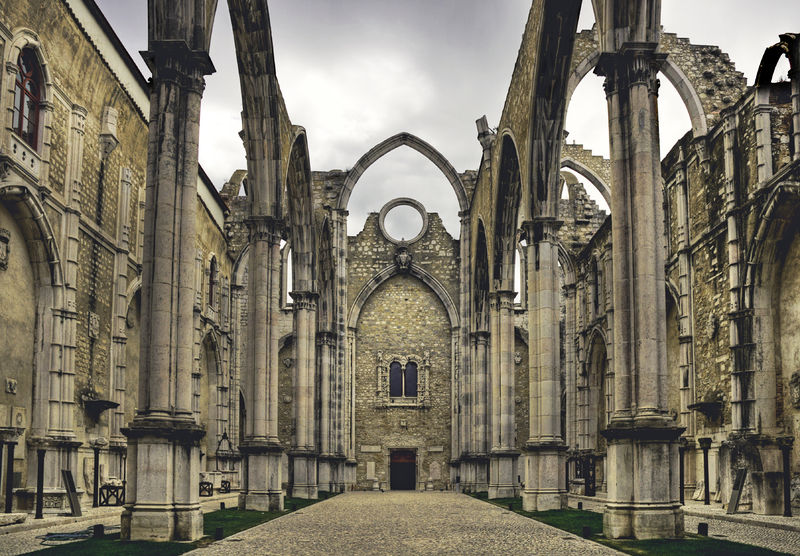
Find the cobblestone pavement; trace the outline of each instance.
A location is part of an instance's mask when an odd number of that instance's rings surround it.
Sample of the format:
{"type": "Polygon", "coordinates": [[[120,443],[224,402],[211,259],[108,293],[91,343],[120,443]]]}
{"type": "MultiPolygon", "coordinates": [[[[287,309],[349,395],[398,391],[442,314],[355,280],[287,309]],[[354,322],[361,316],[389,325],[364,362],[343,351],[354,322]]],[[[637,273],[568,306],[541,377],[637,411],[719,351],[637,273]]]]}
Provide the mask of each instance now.
{"type": "Polygon", "coordinates": [[[286,554],[345,554],[352,555],[395,554],[528,554],[567,555],[618,554],[613,550],[465,495],[441,492],[360,492],[344,494],[240,533],[191,553],[203,555],[286,554]]]}
{"type": "MultiPolygon", "coordinates": [[[[792,554],[800,554],[800,532],[776,529],[767,527],[758,523],[768,522],[770,518],[784,520],[789,519],[775,516],[755,516],[751,514],[740,514],[736,516],[743,519],[752,520],[752,524],[739,522],[734,522],[715,518],[711,514],[702,516],[685,515],[685,531],[696,534],[698,523],[704,522],[709,524],[709,535],[713,537],[762,547],[781,552],[792,554]]],[[[604,501],[592,501],[582,497],[581,501],[585,510],[602,512],[604,505],[604,501]]],[[[577,507],[577,499],[570,497],[569,503],[570,507],[577,507]]],[[[690,504],[687,508],[694,511],[702,511],[694,504],[690,504]]]]}
{"type": "MultiPolygon", "coordinates": [[[[119,531],[121,508],[103,508],[86,511],[97,514],[90,519],[74,522],[49,525],[45,527],[31,530],[0,534],[0,556],[11,556],[40,550],[67,543],[47,541],[47,544],[42,544],[43,536],[50,533],[76,533],[90,529],[96,524],[104,524],[107,533],[114,533],[119,531]]],[[[220,501],[225,501],[230,505],[236,505],[237,494],[216,497],[201,504],[204,512],[208,512],[218,509],[220,501]]],[[[30,515],[26,524],[34,519],[30,515]]],[[[67,520],[72,518],[61,518],[67,520]]]]}

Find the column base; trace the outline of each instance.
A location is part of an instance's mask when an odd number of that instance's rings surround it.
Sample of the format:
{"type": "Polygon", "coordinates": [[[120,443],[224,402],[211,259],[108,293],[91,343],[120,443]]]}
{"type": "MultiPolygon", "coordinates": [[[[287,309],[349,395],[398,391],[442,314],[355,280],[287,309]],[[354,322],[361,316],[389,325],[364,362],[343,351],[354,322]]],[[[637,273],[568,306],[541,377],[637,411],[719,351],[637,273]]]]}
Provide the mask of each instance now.
{"type": "Polygon", "coordinates": [[[629,505],[608,503],[606,506],[603,517],[604,534],[609,538],[635,538],[640,540],[655,539],[682,538],[684,533],[684,515],[680,505],[629,505]]]}
{"type": "Polygon", "coordinates": [[[246,510],[269,511],[284,511],[284,496],[282,488],[282,457],[283,449],[277,442],[247,441],[238,448],[244,454],[243,469],[243,481],[242,490],[239,495],[239,507],[246,510]]]}
{"type": "Polygon", "coordinates": [[[193,541],[203,537],[203,517],[199,502],[200,440],[205,434],[204,428],[190,420],[160,420],[143,418],[122,432],[128,437],[128,464],[127,503],[121,517],[121,538],[125,540],[141,540],[162,542],[175,541],[193,541]]]}
{"type": "Polygon", "coordinates": [[[203,515],[200,507],[177,510],[173,507],[154,505],[147,507],[142,504],[127,507],[121,514],[121,538],[128,540],[142,540],[162,542],[197,540],[203,536],[203,515]]]}
{"type": "Polygon", "coordinates": [[[489,472],[488,499],[507,498],[511,498],[516,496],[518,492],[516,485],[516,470],[519,453],[515,451],[494,451],[490,453],[489,462],[489,472]]]}
{"type": "Polygon", "coordinates": [[[560,510],[567,507],[566,477],[564,472],[566,460],[566,446],[560,442],[543,443],[529,442],[526,446],[525,483],[522,495],[524,511],[537,511],[560,510]]]}
{"type": "Polygon", "coordinates": [[[675,426],[671,419],[657,418],[615,421],[602,433],[608,440],[607,458],[608,464],[608,501],[604,514],[604,534],[609,538],[633,538],[640,539],[681,538],[684,532],[684,517],[679,501],[679,461],[678,438],[685,429],[675,426]]]}
{"type": "Polygon", "coordinates": [[[317,470],[317,458],[316,454],[298,451],[289,452],[291,459],[292,478],[291,489],[291,496],[295,498],[308,499],[318,499],[317,470]]]}
{"type": "Polygon", "coordinates": [[[345,487],[344,478],[344,464],[345,460],[344,456],[327,454],[318,456],[318,489],[320,492],[339,493],[344,492],[345,487]]]}

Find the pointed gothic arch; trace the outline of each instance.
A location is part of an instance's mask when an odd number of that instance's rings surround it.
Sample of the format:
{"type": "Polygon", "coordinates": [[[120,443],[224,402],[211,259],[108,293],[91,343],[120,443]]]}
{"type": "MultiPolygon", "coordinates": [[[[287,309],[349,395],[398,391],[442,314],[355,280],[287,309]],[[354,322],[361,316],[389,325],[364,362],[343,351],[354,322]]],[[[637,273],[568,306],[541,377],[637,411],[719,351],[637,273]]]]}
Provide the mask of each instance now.
{"type": "Polygon", "coordinates": [[[378,160],[390,152],[402,146],[406,146],[418,152],[428,159],[441,171],[452,186],[458,200],[460,211],[468,210],[469,202],[465,188],[457,172],[450,162],[437,150],[428,143],[418,137],[407,132],[403,132],[389,138],[375,146],[362,156],[356,164],[347,174],[344,184],[337,201],[337,209],[346,210],[353,189],[366,170],[378,160]]]}

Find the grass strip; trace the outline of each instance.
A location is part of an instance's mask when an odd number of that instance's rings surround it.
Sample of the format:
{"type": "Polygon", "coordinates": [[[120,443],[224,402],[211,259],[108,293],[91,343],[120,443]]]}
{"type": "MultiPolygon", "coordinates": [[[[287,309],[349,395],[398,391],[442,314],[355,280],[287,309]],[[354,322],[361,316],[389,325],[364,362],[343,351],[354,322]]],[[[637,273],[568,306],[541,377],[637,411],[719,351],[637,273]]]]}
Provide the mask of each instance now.
{"type": "Polygon", "coordinates": [[[274,519],[331,497],[329,493],[320,493],[319,500],[311,500],[285,497],[284,503],[285,511],[266,511],[239,510],[234,508],[215,511],[203,514],[204,521],[203,526],[204,537],[192,543],[176,542],[127,541],[120,540],[119,533],[110,534],[100,539],[90,538],[86,540],[73,542],[51,547],[31,554],[77,555],[82,556],[105,556],[109,554],[116,556],[140,556],[144,554],[151,556],[174,556],[209,545],[214,542],[214,537],[217,527],[222,527],[224,538],[274,519]]]}
{"type": "Polygon", "coordinates": [[[730,556],[740,555],[765,556],[786,554],[768,549],[721,539],[690,534],[681,539],[638,540],[632,539],[609,539],[603,536],[603,517],[601,513],[574,509],[554,510],[539,512],[527,512],[522,510],[522,498],[503,498],[488,500],[488,492],[473,493],[474,497],[507,509],[524,516],[579,536],[583,535],[583,527],[589,527],[588,539],[626,553],[639,556],[649,555],[666,556],[730,556]]]}

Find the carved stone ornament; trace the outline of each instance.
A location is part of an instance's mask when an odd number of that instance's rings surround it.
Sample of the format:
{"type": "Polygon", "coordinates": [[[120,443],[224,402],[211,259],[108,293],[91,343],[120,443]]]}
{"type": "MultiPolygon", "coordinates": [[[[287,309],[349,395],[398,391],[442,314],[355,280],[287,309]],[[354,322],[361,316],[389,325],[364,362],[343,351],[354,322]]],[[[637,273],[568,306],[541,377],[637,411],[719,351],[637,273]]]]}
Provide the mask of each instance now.
{"type": "Polygon", "coordinates": [[[9,257],[10,251],[10,234],[9,230],[0,227],[0,270],[7,270],[8,266],[9,257]]]}
{"type": "Polygon", "coordinates": [[[99,317],[96,313],[92,312],[88,312],[88,334],[90,338],[96,339],[99,337],[100,325],[100,321],[99,317]]]}
{"type": "Polygon", "coordinates": [[[514,358],[515,364],[520,364],[522,361],[522,356],[520,352],[515,352],[514,354],[514,358]]]}
{"type": "Polygon", "coordinates": [[[15,395],[17,394],[17,390],[18,380],[6,377],[6,385],[5,389],[6,393],[10,394],[15,395]]]}
{"type": "Polygon", "coordinates": [[[706,325],[706,333],[709,338],[715,338],[719,329],[719,322],[717,316],[711,313],[708,317],[706,325]]]}
{"type": "Polygon", "coordinates": [[[284,358],[283,361],[284,366],[288,369],[289,368],[292,366],[293,360],[292,358],[284,358]]]}
{"type": "Polygon", "coordinates": [[[397,265],[400,272],[407,272],[410,268],[413,258],[406,247],[399,247],[395,256],[395,261],[397,265]]]}
{"type": "Polygon", "coordinates": [[[791,398],[791,402],[794,408],[800,409],[800,371],[799,371],[792,374],[789,383],[790,394],[791,398]]]}

